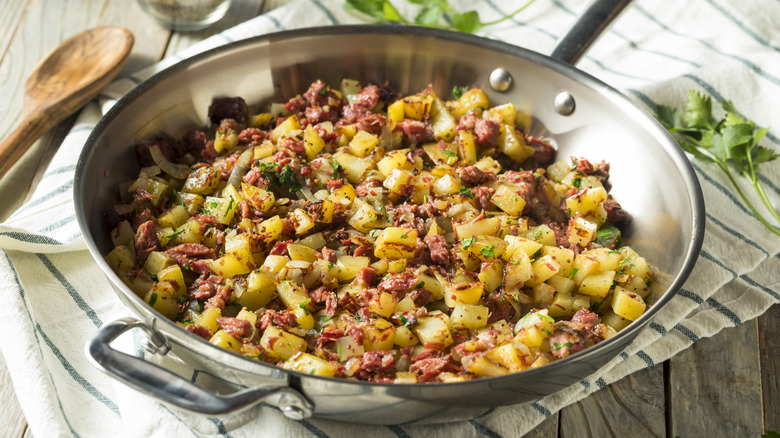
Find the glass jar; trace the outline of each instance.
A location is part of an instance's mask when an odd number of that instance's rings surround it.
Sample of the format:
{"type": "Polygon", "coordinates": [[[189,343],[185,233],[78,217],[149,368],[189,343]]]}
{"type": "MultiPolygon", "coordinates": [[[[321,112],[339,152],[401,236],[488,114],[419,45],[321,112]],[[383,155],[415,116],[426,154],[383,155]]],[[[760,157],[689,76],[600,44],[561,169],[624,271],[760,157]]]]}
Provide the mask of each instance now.
{"type": "Polygon", "coordinates": [[[142,9],[167,28],[174,30],[187,31],[199,30],[207,27],[223,18],[230,6],[231,0],[137,0],[142,9]]]}

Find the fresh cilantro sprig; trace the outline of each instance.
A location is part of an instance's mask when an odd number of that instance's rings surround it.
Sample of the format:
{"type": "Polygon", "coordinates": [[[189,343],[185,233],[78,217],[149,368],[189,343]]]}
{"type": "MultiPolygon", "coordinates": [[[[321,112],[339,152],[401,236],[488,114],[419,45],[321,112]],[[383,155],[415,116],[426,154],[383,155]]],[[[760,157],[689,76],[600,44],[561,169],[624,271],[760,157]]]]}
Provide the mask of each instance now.
{"type": "Polygon", "coordinates": [[[421,10],[413,20],[407,20],[389,0],[346,0],[344,8],[348,11],[358,11],[372,18],[377,22],[424,26],[428,27],[455,30],[467,33],[475,33],[483,27],[499,23],[514,16],[532,4],[536,0],[530,0],[518,9],[497,20],[486,22],[481,21],[479,14],[475,9],[464,12],[457,12],[452,9],[447,0],[409,0],[410,3],[422,6],[421,10]]]}
{"type": "Polygon", "coordinates": [[[659,106],[656,117],[675,138],[683,149],[698,159],[714,163],[724,172],[739,195],[753,214],[773,233],[780,236],[780,229],[771,223],[757,210],[739,187],[732,172],[732,167],[750,182],[761,201],[774,219],[780,224],[780,215],[769,200],[759,179],[759,165],[775,160],[779,155],[770,149],[759,145],[760,141],[768,131],[768,128],[757,129],[753,121],[746,120],[740,115],[731,101],[724,100],[722,105],[725,112],[724,118],[718,120],[712,115],[712,98],[690,89],[687,94],[687,103],[684,114],[679,109],[666,106],[659,106]]]}

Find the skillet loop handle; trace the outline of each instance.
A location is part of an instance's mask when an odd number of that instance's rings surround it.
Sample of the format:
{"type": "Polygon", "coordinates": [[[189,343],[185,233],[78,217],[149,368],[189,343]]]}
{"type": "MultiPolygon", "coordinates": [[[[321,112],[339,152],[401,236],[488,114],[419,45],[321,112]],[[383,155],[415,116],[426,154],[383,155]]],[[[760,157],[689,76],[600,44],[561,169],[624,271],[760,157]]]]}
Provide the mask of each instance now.
{"type": "Polygon", "coordinates": [[[270,396],[279,395],[280,410],[288,417],[299,420],[310,417],[313,412],[313,403],[298,391],[288,386],[260,386],[246,389],[224,396],[214,394],[177,375],[154,364],[111,348],[110,343],[123,333],[134,328],[141,328],[146,332],[155,348],[164,355],[169,349],[167,342],[152,328],[133,318],[123,318],[101,327],[98,333],[86,344],[86,353],[89,360],[102,371],[131,387],[164,402],[191,411],[208,415],[220,415],[240,410],[251,406],[270,396]]]}
{"type": "Polygon", "coordinates": [[[568,32],[560,40],[550,56],[561,61],[574,65],[586,52],[589,48],[631,2],[631,0],[594,0],[580,16],[568,32]]]}

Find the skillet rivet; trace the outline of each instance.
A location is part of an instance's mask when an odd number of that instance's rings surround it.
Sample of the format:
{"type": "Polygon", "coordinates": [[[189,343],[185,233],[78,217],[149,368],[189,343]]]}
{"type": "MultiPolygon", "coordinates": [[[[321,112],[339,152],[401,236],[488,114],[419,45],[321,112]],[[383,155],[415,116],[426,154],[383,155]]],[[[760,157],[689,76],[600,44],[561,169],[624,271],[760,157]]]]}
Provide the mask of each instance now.
{"type": "Polygon", "coordinates": [[[557,94],[554,99],[554,109],[560,114],[566,116],[570,115],[574,112],[576,105],[575,101],[573,97],[570,93],[564,91],[557,94]]]}
{"type": "Polygon", "coordinates": [[[510,87],[512,83],[512,77],[510,73],[505,69],[501,68],[497,68],[492,71],[489,77],[489,83],[492,89],[496,91],[502,92],[507,91],[510,87]]]}
{"type": "Polygon", "coordinates": [[[306,416],[303,410],[299,407],[290,405],[286,405],[281,409],[285,416],[291,419],[296,420],[303,420],[306,416]]]}

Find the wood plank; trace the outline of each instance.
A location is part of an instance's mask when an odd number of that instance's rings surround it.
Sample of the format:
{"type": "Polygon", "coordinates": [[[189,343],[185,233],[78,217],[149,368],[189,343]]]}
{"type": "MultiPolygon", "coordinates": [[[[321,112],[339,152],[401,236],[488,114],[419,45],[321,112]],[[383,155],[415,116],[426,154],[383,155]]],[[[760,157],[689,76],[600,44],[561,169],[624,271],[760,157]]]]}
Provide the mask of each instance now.
{"type": "Polygon", "coordinates": [[[558,413],[548,418],[541,423],[535,428],[524,435],[523,434],[523,438],[543,438],[558,437],[559,421],[560,414],[558,413]]]}
{"type": "Polygon", "coordinates": [[[762,418],[756,414],[762,411],[762,405],[758,345],[758,325],[755,319],[734,328],[728,328],[710,338],[702,339],[670,360],[669,385],[670,401],[669,418],[670,428],[669,433],[673,436],[689,437],[700,436],[714,437],[761,436],[763,429],[762,418]]]}
{"type": "Polygon", "coordinates": [[[761,371],[763,410],[764,432],[773,431],[780,432],[780,407],[778,403],[780,399],[780,356],[780,304],[775,304],[765,314],[758,318],[759,336],[759,351],[761,371]]]}
{"type": "Polygon", "coordinates": [[[100,25],[116,25],[125,27],[133,33],[135,40],[134,46],[126,65],[120,73],[120,76],[132,73],[156,63],[163,57],[171,32],[157,24],[153,18],[142,11],[136,0],[106,0],[105,10],[100,21],[100,25]]]}
{"type": "Polygon", "coordinates": [[[0,355],[0,412],[3,412],[0,416],[0,431],[7,437],[22,437],[27,428],[27,424],[20,406],[17,400],[12,382],[2,355],[0,355]]]}
{"type": "MultiPolygon", "coordinates": [[[[9,11],[8,16],[4,8],[2,22],[10,29],[16,29],[0,38],[0,44],[4,45],[0,67],[0,92],[4,97],[7,110],[0,119],[0,137],[4,138],[21,123],[22,117],[23,87],[29,74],[38,62],[42,58],[62,41],[86,28],[91,27],[96,23],[104,0],[72,0],[68,1],[54,0],[30,1],[22,14],[18,9],[24,2],[17,4],[12,0],[0,5],[9,11]],[[22,20],[17,24],[8,20],[22,20]]],[[[45,154],[47,143],[38,141],[30,149],[0,181],[0,193],[3,193],[3,202],[0,206],[0,218],[4,219],[21,205],[41,157],[45,154]]]]}
{"type": "Polygon", "coordinates": [[[665,422],[665,399],[663,364],[658,364],[653,367],[638,371],[594,393],[585,399],[561,410],[560,437],[646,436],[666,437],[665,422]]]}

